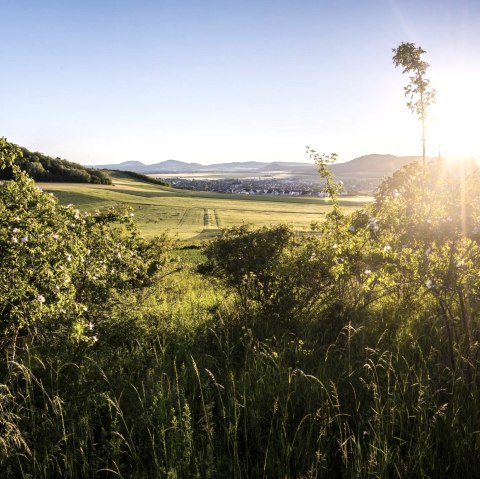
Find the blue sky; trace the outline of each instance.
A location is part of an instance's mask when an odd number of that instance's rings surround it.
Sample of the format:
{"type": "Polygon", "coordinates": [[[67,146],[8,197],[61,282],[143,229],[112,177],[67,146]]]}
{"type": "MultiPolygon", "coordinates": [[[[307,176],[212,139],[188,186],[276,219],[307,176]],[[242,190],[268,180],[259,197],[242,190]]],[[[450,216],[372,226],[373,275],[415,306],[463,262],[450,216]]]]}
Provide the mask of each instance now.
{"type": "Polygon", "coordinates": [[[421,154],[420,125],[406,107],[402,89],[407,80],[391,63],[392,49],[404,41],[414,42],[428,51],[424,58],[432,65],[427,75],[438,92],[438,105],[432,112],[427,153],[436,155],[439,145],[444,154],[480,154],[480,145],[476,128],[480,106],[480,2],[476,0],[350,0],[202,1],[90,0],[76,1],[0,0],[2,24],[0,31],[1,76],[0,105],[0,135],[31,149],[90,165],[136,159],[149,164],[169,159],[205,163],[232,161],[308,161],[303,149],[307,144],[321,152],[337,152],[342,162],[368,153],[421,154]]]}

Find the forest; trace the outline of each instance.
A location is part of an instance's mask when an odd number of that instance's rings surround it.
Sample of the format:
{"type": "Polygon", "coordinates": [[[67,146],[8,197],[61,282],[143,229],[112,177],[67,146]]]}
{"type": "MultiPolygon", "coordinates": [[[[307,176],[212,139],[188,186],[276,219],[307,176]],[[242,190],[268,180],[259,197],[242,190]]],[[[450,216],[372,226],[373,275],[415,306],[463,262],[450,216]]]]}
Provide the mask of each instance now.
{"type": "MultiPolygon", "coordinates": [[[[31,153],[27,148],[22,147],[18,147],[21,154],[16,157],[15,163],[33,179],[37,181],[48,182],[71,182],[101,184],[111,184],[111,180],[106,172],[93,168],[88,168],[82,165],[59,158],[54,158],[38,152],[31,153]]],[[[11,179],[12,175],[11,168],[0,171],[0,179],[11,179]]]]}
{"type": "Polygon", "coordinates": [[[0,470],[5,478],[149,477],[184,478],[479,477],[480,331],[480,172],[456,176],[446,172],[441,160],[406,166],[380,184],[373,203],[352,213],[344,211],[338,201],[339,186],[328,170],[334,155],[321,155],[310,149],[334,206],[310,234],[297,234],[287,225],[255,228],[245,225],[226,229],[201,249],[183,250],[165,235],[145,240],[137,229],[133,212],[116,207],[83,213],[73,205],[61,205],[54,196],[38,188],[28,172],[20,170],[22,150],[2,138],[0,142],[0,167],[12,177],[0,183],[0,470]]]}

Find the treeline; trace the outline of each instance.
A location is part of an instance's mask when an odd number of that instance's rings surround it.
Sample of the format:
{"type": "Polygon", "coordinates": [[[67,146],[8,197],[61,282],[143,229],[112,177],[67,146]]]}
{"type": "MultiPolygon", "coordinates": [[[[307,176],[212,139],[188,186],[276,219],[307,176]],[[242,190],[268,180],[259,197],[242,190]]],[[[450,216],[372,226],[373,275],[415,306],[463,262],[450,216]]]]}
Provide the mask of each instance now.
{"type": "Polygon", "coordinates": [[[161,179],[153,177],[148,176],[144,174],[132,171],[116,170],[111,170],[120,174],[127,175],[135,179],[138,179],[144,182],[145,182],[162,186],[170,186],[169,183],[161,179]]]}
{"type": "MultiPolygon", "coordinates": [[[[37,181],[52,182],[69,182],[82,183],[105,184],[113,183],[105,171],[85,167],[77,163],[72,162],[56,157],[56,158],[37,152],[32,152],[23,147],[19,147],[21,154],[16,158],[15,163],[32,178],[37,181]]],[[[10,179],[12,175],[11,169],[0,171],[0,179],[10,179]]]]}

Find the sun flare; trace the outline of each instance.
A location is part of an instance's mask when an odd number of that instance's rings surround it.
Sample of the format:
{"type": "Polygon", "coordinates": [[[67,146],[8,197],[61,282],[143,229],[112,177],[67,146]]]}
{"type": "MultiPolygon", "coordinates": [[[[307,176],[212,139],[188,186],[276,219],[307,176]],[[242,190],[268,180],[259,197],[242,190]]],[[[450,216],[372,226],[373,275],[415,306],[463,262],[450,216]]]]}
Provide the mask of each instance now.
{"type": "Polygon", "coordinates": [[[435,155],[439,153],[445,157],[473,156],[477,158],[480,154],[480,136],[478,131],[480,108],[480,92],[472,77],[462,76],[457,76],[446,81],[436,89],[440,92],[437,98],[437,104],[433,107],[428,127],[430,131],[430,154],[435,155]]]}

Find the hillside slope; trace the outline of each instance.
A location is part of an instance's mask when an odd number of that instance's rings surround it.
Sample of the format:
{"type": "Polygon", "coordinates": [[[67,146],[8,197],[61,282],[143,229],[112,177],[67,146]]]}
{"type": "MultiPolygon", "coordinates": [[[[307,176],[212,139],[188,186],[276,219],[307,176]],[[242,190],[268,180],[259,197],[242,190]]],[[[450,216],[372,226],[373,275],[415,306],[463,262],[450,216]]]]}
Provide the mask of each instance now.
{"type": "MultiPolygon", "coordinates": [[[[36,181],[51,182],[69,182],[82,183],[105,184],[111,184],[111,180],[105,172],[63,159],[52,157],[39,152],[32,152],[24,147],[19,147],[23,156],[19,157],[15,160],[22,170],[26,172],[36,181]]],[[[0,179],[9,179],[11,174],[7,169],[0,171],[0,179]]]]}

